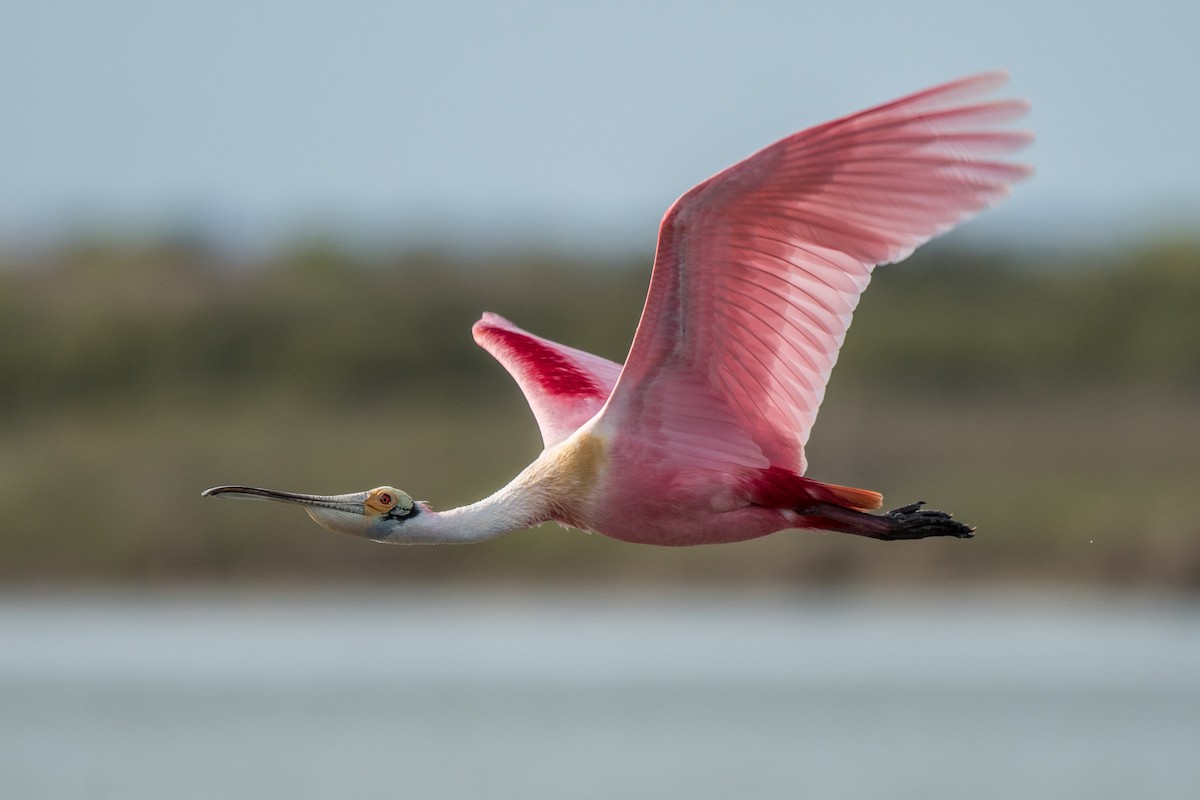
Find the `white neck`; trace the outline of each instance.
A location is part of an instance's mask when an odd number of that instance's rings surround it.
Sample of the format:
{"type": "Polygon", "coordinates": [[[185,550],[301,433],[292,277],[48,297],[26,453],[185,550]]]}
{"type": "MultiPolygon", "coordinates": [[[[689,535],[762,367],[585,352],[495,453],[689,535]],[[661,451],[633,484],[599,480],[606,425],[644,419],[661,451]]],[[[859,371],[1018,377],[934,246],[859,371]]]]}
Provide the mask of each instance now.
{"type": "Polygon", "coordinates": [[[517,480],[493,494],[475,503],[441,512],[435,511],[422,504],[420,513],[398,525],[386,538],[387,542],[405,544],[443,544],[470,543],[483,541],[533,526],[549,520],[549,503],[537,492],[528,491],[530,487],[517,480]]]}

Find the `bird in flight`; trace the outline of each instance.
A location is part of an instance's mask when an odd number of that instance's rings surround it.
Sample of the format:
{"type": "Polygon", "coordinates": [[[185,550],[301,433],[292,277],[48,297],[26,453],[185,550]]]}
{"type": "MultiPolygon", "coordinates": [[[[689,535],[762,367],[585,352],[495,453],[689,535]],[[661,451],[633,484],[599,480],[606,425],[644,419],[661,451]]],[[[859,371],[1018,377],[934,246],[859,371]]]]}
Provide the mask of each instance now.
{"type": "Polygon", "coordinates": [[[625,365],[530,334],[500,316],[487,312],[473,327],[474,339],[510,371],[532,408],[545,445],[539,456],[504,487],[477,503],[441,512],[391,486],[343,495],[308,495],[241,486],[211,487],[204,496],[245,496],[301,505],[320,526],[386,543],[467,543],[485,540],[550,521],[630,542],[677,546],[748,540],[786,529],[822,529],[890,541],[938,536],[970,537],[975,529],[918,502],[881,514],[881,493],[808,479],[804,449],[851,317],[876,265],[900,261],[920,245],[1003,198],[1031,169],[1005,158],[1033,137],[1004,125],[1026,113],[1025,101],[984,97],[1007,80],[1003,72],[991,72],[950,82],[788,136],[697,185],[672,204],[661,222],[648,296],[625,365]]]}

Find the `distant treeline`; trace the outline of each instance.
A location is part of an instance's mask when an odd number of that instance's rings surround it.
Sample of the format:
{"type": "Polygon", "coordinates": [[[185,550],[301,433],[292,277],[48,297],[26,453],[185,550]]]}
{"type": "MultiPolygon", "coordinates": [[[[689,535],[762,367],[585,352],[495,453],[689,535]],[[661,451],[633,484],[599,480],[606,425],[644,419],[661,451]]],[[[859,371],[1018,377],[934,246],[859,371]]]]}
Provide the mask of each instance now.
{"type": "MultiPolygon", "coordinates": [[[[266,387],[303,393],[322,403],[444,388],[479,372],[484,358],[469,342],[469,327],[483,309],[494,311],[533,331],[622,361],[637,320],[650,274],[648,260],[588,264],[548,255],[458,259],[430,251],[366,256],[319,241],[293,247],[254,264],[201,248],[178,245],[82,244],[36,255],[0,257],[0,411],[119,402],[167,391],[208,398],[266,387]]],[[[936,392],[1021,389],[1048,383],[1200,391],[1200,242],[1161,242],[1092,258],[966,253],[947,247],[929,247],[901,266],[880,268],[857,316],[834,379],[845,384],[936,392]]]]}
{"type": "Polygon", "coordinates": [[[296,509],[200,499],[200,490],[221,483],[247,483],[301,491],[344,492],[392,483],[442,508],[475,500],[505,484],[541,446],[532,417],[505,371],[470,340],[470,325],[488,309],[540,334],[620,361],[629,346],[649,280],[649,258],[588,264],[548,255],[460,258],[430,251],[366,255],[325,243],[305,243],[252,263],[188,244],[83,244],[43,254],[0,258],[0,582],[299,580],[457,581],[715,581],[782,585],[1040,581],[1200,589],[1200,528],[1192,501],[1200,472],[1200,243],[1164,242],[1092,258],[965,252],[944,246],[924,249],[906,264],[881,269],[862,303],[807,450],[813,478],[883,491],[890,506],[926,499],[980,528],[976,539],[888,544],[820,533],[784,533],[754,542],[684,550],[639,547],[550,527],[464,548],[388,548],[323,532],[296,509]]]}

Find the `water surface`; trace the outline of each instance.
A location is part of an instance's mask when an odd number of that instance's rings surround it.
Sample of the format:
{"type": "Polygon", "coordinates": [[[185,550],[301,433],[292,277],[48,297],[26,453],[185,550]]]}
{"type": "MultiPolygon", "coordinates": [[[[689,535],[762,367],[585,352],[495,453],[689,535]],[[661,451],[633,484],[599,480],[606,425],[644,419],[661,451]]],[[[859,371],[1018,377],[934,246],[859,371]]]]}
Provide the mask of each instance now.
{"type": "Polygon", "coordinates": [[[964,798],[1192,798],[1200,779],[1200,608],[1188,601],[1100,601],[1002,593],[991,595],[753,597],[664,591],[612,595],[574,592],[206,593],[150,595],[9,595],[0,599],[0,798],[290,798],[365,797],[536,798],[964,798]]]}

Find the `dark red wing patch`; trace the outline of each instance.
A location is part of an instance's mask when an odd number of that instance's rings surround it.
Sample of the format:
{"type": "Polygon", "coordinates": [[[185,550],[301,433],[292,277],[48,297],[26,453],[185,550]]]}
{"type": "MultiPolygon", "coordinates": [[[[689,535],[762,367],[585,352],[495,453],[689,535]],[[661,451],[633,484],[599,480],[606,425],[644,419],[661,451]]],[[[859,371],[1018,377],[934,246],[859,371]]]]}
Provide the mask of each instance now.
{"type": "Polygon", "coordinates": [[[597,385],[589,374],[560,353],[531,336],[491,325],[477,324],[476,331],[491,340],[498,342],[514,357],[525,377],[534,381],[546,392],[554,395],[605,398],[608,393],[597,385]]]}

